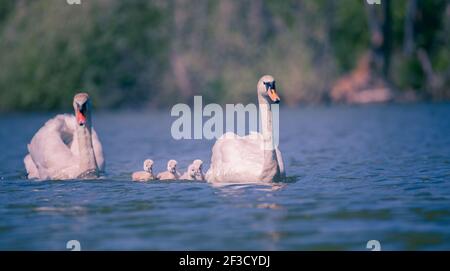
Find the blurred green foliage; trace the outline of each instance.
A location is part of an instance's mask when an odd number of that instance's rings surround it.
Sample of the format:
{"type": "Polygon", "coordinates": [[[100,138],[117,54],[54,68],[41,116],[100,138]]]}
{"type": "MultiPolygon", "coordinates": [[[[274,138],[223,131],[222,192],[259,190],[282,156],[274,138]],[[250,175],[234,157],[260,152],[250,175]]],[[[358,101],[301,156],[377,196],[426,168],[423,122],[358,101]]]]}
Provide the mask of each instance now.
{"type": "MultiPolygon", "coordinates": [[[[138,0],[82,0],[82,5],[70,5],[60,0],[1,0],[0,5],[0,111],[56,109],[70,108],[72,94],[81,90],[91,93],[96,106],[102,108],[147,107],[163,107],[179,102],[191,102],[193,95],[203,95],[205,102],[229,103],[255,101],[255,83],[262,74],[273,74],[277,79],[281,95],[290,106],[300,103],[318,103],[326,101],[333,82],[341,75],[351,70],[370,45],[370,37],[364,1],[346,0],[341,1],[253,0],[236,1],[138,0]]],[[[419,1],[415,36],[416,46],[424,49],[430,57],[433,69],[444,83],[444,90],[438,93],[432,92],[426,97],[450,98],[448,87],[450,60],[449,48],[450,8],[446,0],[419,1]]],[[[391,81],[400,90],[413,90],[417,92],[427,92],[426,77],[417,58],[403,55],[403,29],[407,0],[392,1],[392,54],[391,81]]]]}

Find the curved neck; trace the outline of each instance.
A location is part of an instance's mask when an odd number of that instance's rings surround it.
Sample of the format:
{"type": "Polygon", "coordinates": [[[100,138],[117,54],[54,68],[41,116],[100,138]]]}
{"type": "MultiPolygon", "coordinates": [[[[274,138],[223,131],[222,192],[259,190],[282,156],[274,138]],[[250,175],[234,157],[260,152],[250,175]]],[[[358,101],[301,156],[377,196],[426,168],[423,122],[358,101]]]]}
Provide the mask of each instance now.
{"type": "Polygon", "coordinates": [[[262,171],[260,176],[261,180],[270,180],[274,177],[271,176],[278,166],[273,137],[273,118],[271,109],[270,105],[264,97],[258,96],[259,102],[259,109],[261,121],[261,132],[263,137],[264,159],[262,171]]]}
{"type": "Polygon", "coordinates": [[[89,121],[85,126],[81,126],[77,125],[76,130],[76,135],[78,140],[79,154],[79,163],[80,175],[81,177],[98,176],[98,167],[96,161],[95,154],[93,148],[91,133],[91,127],[89,121]]]}
{"type": "Polygon", "coordinates": [[[271,109],[270,105],[264,97],[258,96],[259,102],[259,110],[261,121],[261,132],[263,137],[264,145],[264,150],[269,150],[270,151],[274,150],[273,131],[273,118],[271,109]]]}

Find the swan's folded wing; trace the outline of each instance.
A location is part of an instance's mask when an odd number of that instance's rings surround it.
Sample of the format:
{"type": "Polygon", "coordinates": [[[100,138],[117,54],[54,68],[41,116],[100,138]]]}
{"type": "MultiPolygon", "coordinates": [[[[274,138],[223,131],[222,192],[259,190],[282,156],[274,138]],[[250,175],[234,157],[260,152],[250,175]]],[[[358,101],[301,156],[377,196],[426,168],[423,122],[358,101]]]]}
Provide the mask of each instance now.
{"type": "Polygon", "coordinates": [[[261,146],[261,138],[256,134],[252,134],[251,136],[241,137],[231,133],[227,133],[217,140],[212,150],[211,167],[207,174],[207,178],[209,182],[225,182],[256,181],[262,169],[264,155],[261,146]]]}
{"type": "Polygon", "coordinates": [[[103,150],[102,145],[94,128],[92,128],[92,139],[93,147],[97,164],[98,167],[101,172],[104,172],[105,166],[105,162],[103,154],[103,150]]]}
{"type": "Polygon", "coordinates": [[[31,157],[39,172],[40,178],[46,178],[49,172],[56,171],[60,169],[73,166],[75,158],[70,149],[63,140],[62,136],[62,132],[70,129],[66,126],[65,121],[66,115],[59,115],[48,121],[34,136],[29,145],[29,150],[31,157]]]}
{"type": "Polygon", "coordinates": [[[28,179],[38,179],[40,178],[38,170],[35,164],[32,159],[30,154],[27,154],[24,159],[24,162],[26,170],[28,175],[27,174],[28,179]]]}
{"type": "Polygon", "coordinates": [[[281,152],[278,147],[277,149],[276,147],[276,154],[281,177],[284,178],[286,177],[286,173],[285,169],[284,162],[281,152]]]}

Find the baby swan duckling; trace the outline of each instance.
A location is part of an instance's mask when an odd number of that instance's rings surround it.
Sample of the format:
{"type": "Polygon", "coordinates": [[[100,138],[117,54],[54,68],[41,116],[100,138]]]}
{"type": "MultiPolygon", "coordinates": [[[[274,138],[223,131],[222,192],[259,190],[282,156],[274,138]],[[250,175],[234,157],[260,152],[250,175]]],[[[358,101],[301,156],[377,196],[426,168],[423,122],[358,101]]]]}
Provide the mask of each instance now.
{"type": "Polygon", "coordinates": [[[191,163],[188,167],[187,171],[179,178],[182,180],[194,180],[196,172],[195,174],[195,166],[192,164],[191,163]]]}
{"type": "Polygon", "coordinates": [[[143,167],[144,171],[142,171],[134,172],[132,175],[132,180],[135,181],[146,181],[155,179],[154,175],[153,174],[153,164],[154,164],[153,160],[149,159],[148,159],[144,161],[143,167]]]}
{"type": "Polygon", "coordinates": [[[203,161],[198,159],[197,159],[189,165],[188,170],[179,178],[183,180],[198,181],[203,181],[205,180],[205,176],[203,174],[202,169],[203,161]]]}
{"type": "Polygon", "coordinates": [[[180,179],[187,180],[191,180],[204,181],[205,179],[202,170],[202,166],[203,162],[201,160],[197,159],[196,161],[195,159],[191,165],[189,165],[188,169],[183,175],[180,179]]]}
{"type": "Polygon", "coordinates": [[[203,161],[199,159],[195,159],[193,163],[196,169],[195,181],[196,180],[201,181],[205,181],[205,177],[203,173],[202,167],[203,163],[203,161]]]}
{"type": "Polygon", "coordinates": [[[162,172],[157,175],[157,179],[162,180],[176,180],[180,178],[180,174],[179,173],[176,169],[177,163],[177,161],[173,160],[169,160],[167,166],[167,171],[162,172]]]}

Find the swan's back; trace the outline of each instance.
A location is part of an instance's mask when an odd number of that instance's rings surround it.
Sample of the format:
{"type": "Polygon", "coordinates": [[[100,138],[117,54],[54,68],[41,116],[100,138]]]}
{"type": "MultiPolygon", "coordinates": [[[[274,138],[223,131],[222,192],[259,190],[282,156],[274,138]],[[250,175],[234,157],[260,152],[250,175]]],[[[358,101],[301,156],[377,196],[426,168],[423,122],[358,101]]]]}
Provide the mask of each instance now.
{"type": "Polygon", "coordinates": [[[75,157],[71,151],[70,146],[73,140],[73,136],[74,130],[70,130],[71,126],[66,124],[71,120],[65,120],[71,117],[67,115],[57,115],[56,117],[47,121],[43,127],[42,126],[33,137],[28,147],[31,158],[35,165],[38,171],[40,179],[53,178],[55,173],[56,172],[66,168],[72,167],[77,165],[74,161],[75,157]]]}
{"type": "Polygon", "coordinates": [[[264,151],[262,147],[263,142],[260,134],[252,132],[247,136],[241,137],[232,133],[227,133],[218,139],[214,145],[212,151],[211,166],[206,175],[206,179],[210,182],[258,182],[260,173],[261,173],[264,160],[264,151]]]}

